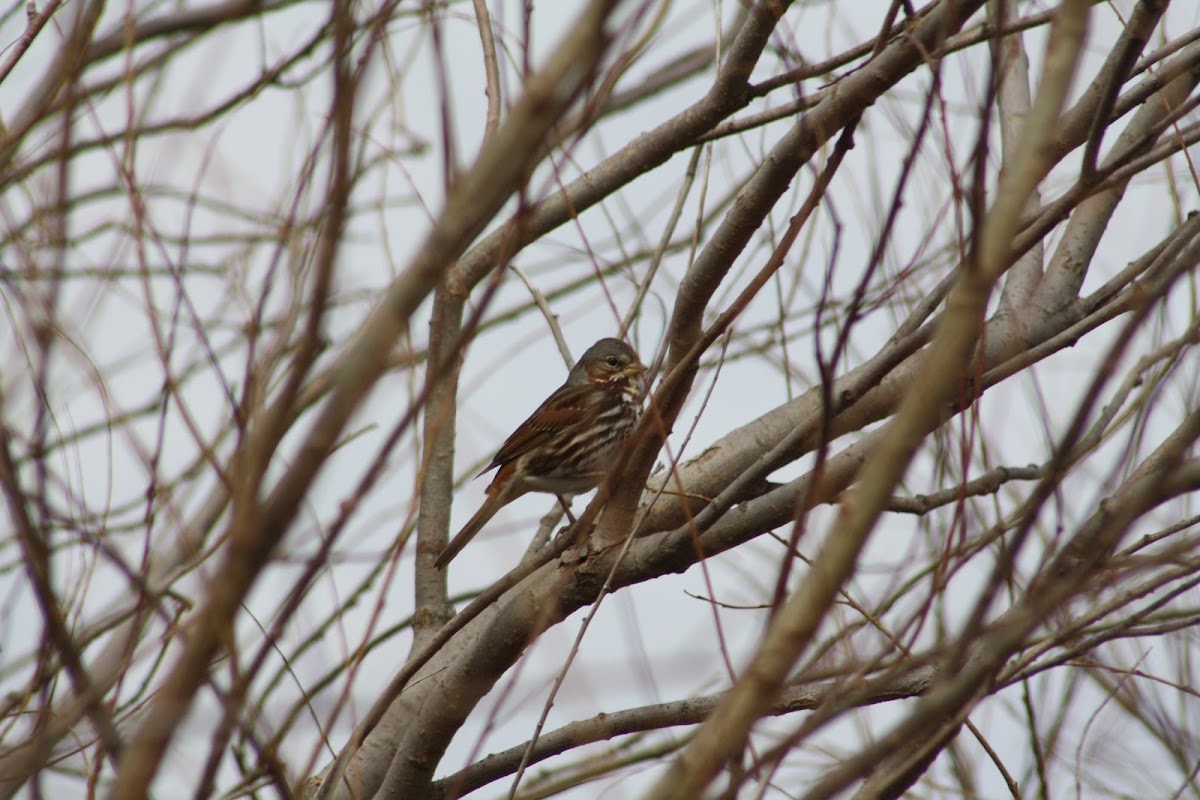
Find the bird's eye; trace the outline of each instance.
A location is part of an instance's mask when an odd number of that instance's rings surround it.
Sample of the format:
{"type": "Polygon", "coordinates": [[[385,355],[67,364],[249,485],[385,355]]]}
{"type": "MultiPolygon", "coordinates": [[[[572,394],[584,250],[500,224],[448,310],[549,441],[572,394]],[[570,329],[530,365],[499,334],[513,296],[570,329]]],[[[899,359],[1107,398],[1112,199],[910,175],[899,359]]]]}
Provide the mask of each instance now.
{"type": "Polygon", "coordinates": [[[618,367],[620,362],[617,356],[610,356],[606,358],[606,362],[609,367],[616,368],[618,367]]]}

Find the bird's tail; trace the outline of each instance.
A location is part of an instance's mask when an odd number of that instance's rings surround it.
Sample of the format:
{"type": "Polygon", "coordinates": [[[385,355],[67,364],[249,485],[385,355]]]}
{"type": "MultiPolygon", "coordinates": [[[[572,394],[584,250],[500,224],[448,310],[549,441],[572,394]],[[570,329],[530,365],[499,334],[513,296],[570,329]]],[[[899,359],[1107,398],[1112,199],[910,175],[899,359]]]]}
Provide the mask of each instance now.
{"type": "Polygon", "coordinates": [[[504,498],[500,497],[501,492],[494,494],[488,494],[487,498],[475,513],[454,537],[438,557],[438,560],[433,563],[439,570],[451,561],[479,532],[504,504],[504,498]]]}

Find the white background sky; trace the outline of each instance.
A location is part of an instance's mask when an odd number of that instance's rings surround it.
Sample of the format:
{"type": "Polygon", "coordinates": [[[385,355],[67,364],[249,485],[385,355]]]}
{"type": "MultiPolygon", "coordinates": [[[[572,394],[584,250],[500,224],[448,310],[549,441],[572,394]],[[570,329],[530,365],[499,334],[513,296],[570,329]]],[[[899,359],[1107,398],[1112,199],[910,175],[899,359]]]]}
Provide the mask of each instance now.
{"type": "MultiPolygon", "coordinates": [[[[322,74],[298,91],[261,91],[213,126],[139,142],[134,152],[104,147],[71,164],[76,187],[118,187],[120,163],[133,164],[138,182],[173,189],[148,203],[147,263],[184,269],[188,297],[215,345],[236,342],[275,249],[205,238],[247,213],[246,232],[296,201],[298,179],[328,104],[330,80],[322,74]]],[[[607,598],[550,716],[547,729],[600,712],[709,692],[727,685],[715,618],[735,667],[743,663],[762,630],[762,616],[739,607],[768,601],[781,548],[762,540],[710,561],[711,587],[699,567],[607,598]],[[699,598],[712,593],[732,607],[715,611],[699,598]]],[[[387,283],[403,268],[441,204],[439,97],[421,19],[401,14],[388,30],[389,68],[375,71],[360,118],[365,157],[384,159],[354,195],[360,208],[339,259],[336,290],[345,301],[328,326],[332,359],[387,283]]],[[[870,110],[830,194],[832,204],[815,217],[776,285],[761,294],[737,325],[741,331],[776,320],[779,293],[817,298],[823,269],[835,257],[838,295],[856,282],[874,244],[929,78],[921,70],[870,110]]],[[[68,281],[60,306],[66,335],[73,341],[54,366],[54,422],[62,435],[148,401],[162,386],[158,362],[136,363],[153,347],[140,280],[68,281]]],[[[119,129],[130,112],[151,121],[193,114],[228,96],[327,20],[325,3],[303,3],[179,53],[158,86],[140,85],[80,111],[80,137],[119,129]]],[[[462,377],[456,469],[466,477],[565,376],[566,370],[539,314],[529,311],[483,335],[469,353],[462,377]]],[[[885,274],[929,259],[921,285],[930,288],[946,272],[956,232],[947,162],[963,170],[976,134],[975,110],[986,71],[982,51],[946,60],[943,95],[951,102],[926,145],[885,260],[885,274]]],[[[516,261],[545,293],[657,243],[688,161],[681,155],[519,255],[516,261]]],[[[987,421],[990,464],[1043,463],[1111,333],[1103,331],[984,396],[978,413],[987,421]]],[[[790,378],[766,357],[743,357],[723,366],[714,392],[701,406],[715,373],[704,372],[671,441],[684,461],[733,428],[807,390],[815,379],[808,318],[791,321],[790,378]]],[[[334,455],[287,540],[285,560],[269,569],[247,605],[260,622],[268,618],[403,407],[417,376],[399,371],[383,379],[356,422],[356,437],[334,455]]],[[[410,436],[395,450],[386,480],[370,495],[288,635],[297,642],[377,564],[409,513],[418,443],[410,436]]],[[[504,679],[455,742],[439,773],[459,768],[475,746],[485,753],[525,740],[578,625],[579,614],[541,639],[513,677],[504,679]],[[495,729],[484,735],[480,726],[494,710],[495,729]]],[[[156,417],[124,433],[94,438],[60,452],[60,475],[91,509],[115,508],[111,526],[136,522],[145,508],[126,505],[145,491],[147,457],[159,437],[156,417]]],[[[81,242],[66,253],[35,252],[34,262],[74,270],[137,266],[130,199],[119,192],[80,208],[70,221],[81,242]]],[[[874,36],[887,1],[799,4],[780,29],[781,42],[813,63],[874,36]]],[[[452,592],[479,589],[514,565],[551,499],[533,495],[506,508],[451,567],[452,592]]],[[[458,152],[466,162],[481,138],[485,107],[478,35],[469,3],[452,3],[445,24],[458,152]]],[[[1173,224],[1161,169],[1132,190],[1104,240],[1084,292],[1119,270],[1173,224]]],[[[378,581],[352,615],[291,668],[302,683],[314,680],[358,643],[378,601],[384,627],[412,613],[410,552],[389,582],[378,581]]],[[[867,599],[909,574],[898,566],[928,558],[949,512],[920,522],[893,514],[883,518],[853,589],[867,599]]],[[[598,126],[559,168],[566,180],[699,98],[709,79],[704,74],[598,126]]],[[[0,577],[0,688],[18,687],[28,677],[20,659],[41,631],[14,547],[3,547],[0,577]]],[[[1098,695],[1083,715],[1077,738],[1103,772],[1153,774],[1160,752],[1126,735],[1098,695]]],[[[822,733],[777,776],[785,792],[897,716],[904,703],[858,711],[822,733]]],[[[64,552],[56,563],[59,588],[92,621],[128,598],[124,582],[83,548],[64,552]]],[[[734,187],[791,122],[785,121],[713,145],[707,178],[709,206],[734,187]]],[[[735,4],[675,2],[645,64],[656,65],[710,37],[735,4]]],[[[406,654],[409,641],[402,636],[368,656],[329,741],[337,747],[406,654]]],[[[1013,774],[1023,776],[1030,760],[1013,693],[1001,694],[973,717],[1013,774]]],[[[617,328],[613,315],[593,289],[553,302],[574,355],[617,328]]],[[[646,361],[657,349],[687,252],[668,254],[635,330],[635,342],[646,361]]],[[[5,418],[18,424],[34,407],[20,333],[3,325],[5,418]]],[[[208,696],[193,719],[198,742],[178,738],[158,784],[167,798],[198,769],[213,708],[208,696]]],[[[761,266],[776,236],[812,184],[806,169],[775,216],[776,231],[762,230],[739,260],[727,299],[761,266]]],[[[56,37],[43,35],[0,88],[0,115],[18,107],[49,61],[56,37]]],[[[188,409],[209,433],[226,422],[219,381],[210,373],[187,384],[188,409]]],[[[1097,5],[1083,75],[1090,76],[1111,45],[1130,2],[1097,5]]],[[[159,472],[169,477],[193,462],[198,451],[178,412],[167,419],[159,472]]],[[[1067,485],[1046,525],[1069,524],[1092,508],[1106,474],[1067,485]]],[[[45,172],[0,195],[0,222],[12,228],[49,189],[45,172]]],[[[535,5],[534,52],[545,54],[579,4],[546,2],[535,5]]],[[[896,322],[886,309],[857,327],[847,364],[874,353],[896,322]]],[[[179,521],[165,514],[123,542],[129,552],[168,546],[179,521]]],[[[1195,395],[1181,388],[1150,423],[1151,447],[1195,395]]],[[[317,744],[311,723],[294,732],[283,755],[299,771],[317,744]]],[[[466,482],[456,496],[454,524],[462,524],[481,499],[486,479],[466,482]]],[[[528,302],[527,289],[512,275],[491,306],[488,317],[528,302]]],[[[945,485],[922,459],[910,470],[907,487],[916,494],[945,485]]],[[[1200,9],[1176,2],[1166,24],[1172,33],[1200,24],[1200,9]]],[[[633,797],[656,767],[609,786],[604,797],[633,797]]],[[[622,314],[634,294],[634,282],[619,274],[607,283],[622,314]]],[[[170,281],[154,281],[151,292],[161,312],[172,310],[179,296],[170,281]]],[[[15,42],[25,23],[19,8],[0,24],[0,42],[15,42]]],[[[819,508],[802,548],[811,553],[832,515],[819,508]]],[[[1007,795],[999,775],[980,768],[981,797],[1007,795]]],[[[239,387],[244,353],[237,349],[222,362],[228,384],[239,387]]],[[[978,573],[967,569],[955,579],[965,614],[978,573]]],[[[514,24],[518,3],[489,3],[497,26],[514,24]]],[[[52,130],[27,142],[18,162],[55,145],[52,130]]],[[[112,3],[98,30],[115,31],[130,7],[112,3]]],[[[184,517],[204,498],[203,483],[175,502],[184,517]]],[[[184,324],[178,364],[194,357],[198,340],[184,324]]],[[[325,722],[340,685],[314,700],[315,715],[325,722]]],[[[296,699],[296,685],[287,679],[267,716],[296,699]]],[[[272,284],[269,304],[283,309],[294,286],[272,284]]],[[[1036,75],[1043,38],[1036,32],[1026,39],[1036,75]]],[[[304,210],[325,190],[320,179],[299,195],[304,210]]],[[[423,311],[409,334],[422,348],[428,329],[423,311]]],[[[1196,207],[1195,186],[1184,180],[1183,208],[1196,207]]],[[[787,480],[810,466],[807,458],[774,477],[787,480]]],[[[1065,172],[1045,182],[1047,196],[1066,185],[1065,172]]],[[[247,617],[238,631],[257,645],[255,624],[247,617]]],[[[792,98],[787,94],[751,105],[747,114],[792,98]]],[[[781,68],[778,60],[765,57],[760,78],[781,68]]],[[[5,266],[26,258],[10,241],[5,266]]],[[[797,721],[764,724],[764,730],[792,730],[797,721]]],[[[542,168],[533,184],[545,192],[550,172],[542,168]]],[[[310,60],[287,74],[298,79],[314,67],[310,60]]],[[[1178,326],[1192,313],[1181,296],[1178,326]]],[[[1131,660],[1156,655],[1131,645],[1131,660]]],[[[696,189],[683,218],[696,217],[696,189]]],[[[646,67],[638,66],[625,79],[633,86],[646,67]]],[[[567,796],[597,797],[596,786],[567,796]]],[[[501,795],[501,782],[478,796],[501,795]]]]}

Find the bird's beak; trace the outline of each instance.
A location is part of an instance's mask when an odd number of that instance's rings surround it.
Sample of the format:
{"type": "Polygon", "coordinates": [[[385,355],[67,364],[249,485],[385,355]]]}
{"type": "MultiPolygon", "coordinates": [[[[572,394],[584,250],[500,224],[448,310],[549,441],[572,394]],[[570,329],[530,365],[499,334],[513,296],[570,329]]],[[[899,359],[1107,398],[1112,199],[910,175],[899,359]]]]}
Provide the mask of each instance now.
{"type": "Polygon", "coordinates": [[[646,390],[644,378],[647,371],[646,366],[636,361],[623,369],[623,375],[629,381],[639,395],[646,390]]]}

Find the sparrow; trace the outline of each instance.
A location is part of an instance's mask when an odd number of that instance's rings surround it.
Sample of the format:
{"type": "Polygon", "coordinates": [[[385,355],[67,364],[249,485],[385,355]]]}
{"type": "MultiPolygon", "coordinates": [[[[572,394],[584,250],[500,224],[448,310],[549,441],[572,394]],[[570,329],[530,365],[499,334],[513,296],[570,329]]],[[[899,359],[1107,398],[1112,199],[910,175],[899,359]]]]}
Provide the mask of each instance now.
{"type": "Polygon", "coordinates": [[[645,368],[634,350],[618,338],[604,338],[591,345],[570,371],[565,383],[551,394],[506,440],[488,466],[477,477],[498,468],[481,507],[452,539],[435,561],[436,567],[445,567],[503,506],[530,492],[554,493],[565,510],[569,507],[564,496],[594,489],[603,480],[617,451],[635,426],[640,414],[645,368]]]}

